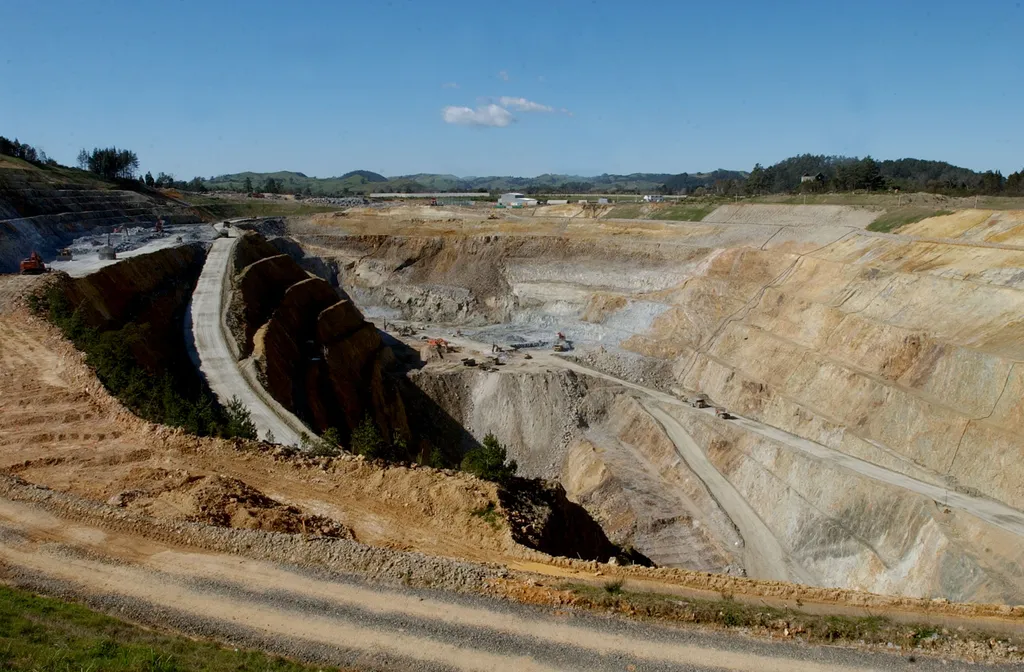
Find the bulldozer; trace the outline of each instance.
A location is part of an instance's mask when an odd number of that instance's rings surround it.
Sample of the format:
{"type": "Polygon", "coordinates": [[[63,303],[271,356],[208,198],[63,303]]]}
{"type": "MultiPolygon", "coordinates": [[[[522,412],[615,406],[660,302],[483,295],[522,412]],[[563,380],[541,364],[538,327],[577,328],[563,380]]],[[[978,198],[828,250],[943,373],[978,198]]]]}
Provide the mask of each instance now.
{"type": "Polygon", "coordinates": [[[73,260],[73,254],[70,248],[61,248],[58,252],[56,257],[57,261],[69,261],[73,260]]]}
{"type": "Polygon", "coordinates": [[[29,257],[20,261],[20,273],[24,275],[33,275],[46,273],[47,269],[39,252],[33,251],[29,257]]]}

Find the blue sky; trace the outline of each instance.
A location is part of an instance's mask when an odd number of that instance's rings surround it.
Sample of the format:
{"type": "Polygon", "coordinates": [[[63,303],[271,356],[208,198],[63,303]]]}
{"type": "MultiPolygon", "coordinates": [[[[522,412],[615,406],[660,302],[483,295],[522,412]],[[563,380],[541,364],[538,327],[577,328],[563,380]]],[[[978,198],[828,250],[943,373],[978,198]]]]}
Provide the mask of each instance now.
{"type": "Polygon", "coordinates": [[[802,152],[939,159],[976,169],[1020,170],[1024,165],[1024,15],[1020,0],[845,2],[591,2],[521,0],[515,3],[409,0],[330,2],[147,0],[0,0],[0,135],[20,137],[69,164],[82,147],[117,145],[133,148],[147,170],[171,172],[180,178],[243,171],[295,170],[323,177],[363,168],[391,175],[430,171],[463,175],[566,173],[695,172],[720,168],[748,169],[802,152]]]}

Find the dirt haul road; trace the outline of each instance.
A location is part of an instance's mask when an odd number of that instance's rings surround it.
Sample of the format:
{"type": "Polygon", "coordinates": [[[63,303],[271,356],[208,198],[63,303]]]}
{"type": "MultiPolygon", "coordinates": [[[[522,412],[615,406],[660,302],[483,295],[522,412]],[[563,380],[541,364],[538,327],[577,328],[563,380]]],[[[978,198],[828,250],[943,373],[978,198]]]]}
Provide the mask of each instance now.
{"type": "Polygon", "coordinates": [[[236,396],[250,412],[260,437],[265,439],[270,431],[278,444],[299,446],[304,427],[300,420],[272,401],[264,390],[244,375],[229,346],[223,323],[227,278],[229,263],[237,237],[218,238],[212,245],[193,295],[191,310],[191,337],[198,366],[221,403],[225,405],[236,396]]]}
{"type": "MultiPolygon", "coordinates": [[[[778,442],[787,447],[833,465],[892,486],[906,489],[963,512],[1024,538],[1024,513],[995,500],[953,490],[905,475],[749,418],[734,416],[729,422],[778,442]]],[[[643,398],[645,408],[659,420],[675,443],[681,456],[696,470],[700,465],[689,462],[694,458],[693,449],[684,438],[688,433],[663,410],[668,407],[684,412],[714,415],[714,408],[695,409],[672,395],[595,370],[550,352],[530,350],[532,360],[525,361],[516,356],[511,361],[528,369],[560,368],[569,369],[583,375],[599,378],[631,390],[643,398]]],[[[723,478],[717,493],[725,495],[723,505],[750,544],[750,536],[759,538],[770,534],[740,497],[727,497],[732,486],[723,478]],[[731,511],[726,502],[735,502],[731,511]]],[[[463,337],[445,336],[449,340],[485,361],[490,346],[463,337]]],[[[716,492],[714,476],[722,477],[709,462],[708,466],[715,474],[707,474],[712,481],[701,477],[712,491],[716,492]]],[[[801,572],[796,568],[787,580],[802,581],[801,572]]],[[[776,542],[767,543],[768,557],[779,554],[771,551],[776,542]]]]}
{"type": "MultiPolygon", "coordinates": [[[[115,531],[93,521],[67,520],[37,504],[0,497],[0,561],[8,581],[22,586],[73,595],[89,603],[142,622],[328,664],[370,669],[555,671],[560,670],[720,670],[837,672],[904,669],[907,661],[897,656],[787,644],[758,643],[747,639],[539,609],[427,590],[377,587],[338,574],[314,573],[293,567],[217,553],[204,553],[122,531],[115,531]]],[[[937,660],[920,660],[913,669],[967,669],[937,660]]]]}

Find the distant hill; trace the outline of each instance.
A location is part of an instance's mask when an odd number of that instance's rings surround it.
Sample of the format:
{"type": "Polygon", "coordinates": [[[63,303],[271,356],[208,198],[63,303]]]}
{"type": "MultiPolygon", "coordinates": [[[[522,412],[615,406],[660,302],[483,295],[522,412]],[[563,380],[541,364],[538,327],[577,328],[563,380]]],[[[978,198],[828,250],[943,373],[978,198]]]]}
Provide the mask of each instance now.
{"type": "Polygon", "coordinates": [[[1024,194],[1024,170],[1005,177],[994,171],[976,171],[940,161],[906,158],[895,160],[803,154],[785,159],[771,166],[756,165],[751,172],[721,169],[700,173],[660,173],[606,174],[591,176],[544,174],[533,177],[494,176],[468,176],[422,173],[387,177],[371,171],[359,170],[328,178],[313,178],[297,172],[241,173],[203,180],[210,190],[242,191],[247,176],[254,188],[262,190],[268,179],[273,179],[282,193],[303,193],[318,196],[337,196],[385,192],[438,192],[447,191],[497,193],[515,191],[531,194],[592,194],[601,193],[654,194],[700,194],[703,190],[726,195],[865,190],[876,191],[897,188],[907,191],[924,191],[951,195],[980,194],[1024,194]]]}
{"type": "Polygon", "coordinates": [[[804,154],[785,159],[769,167],[756,165],[749,175],[745,188],[750,193],[778,193],[798,191],[835,191],[866,190],[875,191],[896,188],[906,191],[917,191],[950,195],[987,194],[994,195],[999,194],[1016,195],[1024,192],[1024,170],[1005,177],[996,171],[978,171],[953,165],[948,162],[907,158],[895,160],[804,154]],[[804,175],[811,180],[805,183],[804,175]]]}
{"type": "Polygon", "coordinates": [[[371,171],[358,170],[354,171],[351,171],[337,178],[341,180],[346,180],[353,177],[359,177],[364,178],[366,182],[387,182],[387,177],[371,171]]]}
{"type": "Polygon", "coordinates": [[[364,193],[379,190],[377,185],[387,184],[388,178],[372,171],[356,170],[337,177],[321,178],[309,177],[302,173],[289,171],[282,171],[270,173],[245,172],[218,176],[214,178],[203,180],[204,184],[208,189],[216,191],[244,191],[247,177],[254,190],[264,191],[268,179],[273,179],[278,185],[277,191],[284,193],[307,193],[319,196],[329,196],[364,193]]]}
{"type": "Polygon", "coordinates": [[[247,177],[254,189],[262,190],[269,179],[274,179],[282,193],[308,193],[315,196],[337,196],[378,192],[434,192],[438,191],[489,192],[521,191],[528,193],[685,193],[698,187],[712,188],[719,180],[743,180],[747,174],[741,171],[718,170],[713,172],[688,174],[640,173],[625,175],[604,174],[590,177],[573,175],[545,174],[534,177],[488,176],[459,177],[451,174],[434,174],[424,173],[387,177],[371,171],[355,170],[337,177],[315,178],[296,172],[255,173],[251,172],[223,175],[203,182],[210,190],[243,191],[247,177]]]}

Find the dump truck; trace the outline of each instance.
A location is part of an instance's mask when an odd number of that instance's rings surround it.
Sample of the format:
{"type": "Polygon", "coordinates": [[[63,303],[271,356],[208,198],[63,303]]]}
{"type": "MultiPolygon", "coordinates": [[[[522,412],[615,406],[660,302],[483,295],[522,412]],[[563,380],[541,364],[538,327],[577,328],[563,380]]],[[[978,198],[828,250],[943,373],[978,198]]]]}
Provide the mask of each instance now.
{"type": "Polygon", "coordinates": [[[699,394],[691,398],[690,398],[688,402],[691,407],[700,409],[707,408],[709,404],[708,403],[707,396],[703,394],[699,394]]]}

